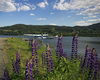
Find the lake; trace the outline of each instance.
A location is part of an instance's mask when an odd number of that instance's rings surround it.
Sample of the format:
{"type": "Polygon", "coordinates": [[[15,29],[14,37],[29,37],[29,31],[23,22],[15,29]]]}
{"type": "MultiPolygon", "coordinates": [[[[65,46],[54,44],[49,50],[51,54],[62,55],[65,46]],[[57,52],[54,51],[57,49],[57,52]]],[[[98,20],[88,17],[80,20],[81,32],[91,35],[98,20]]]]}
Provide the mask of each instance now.
{"type": "MultiPolygon", "coordinates": [[[[83,56],[84,57],[86,45],[89,45],[91,49],[94,47],[94,49],[95,47],[98,54],[100,60],[100,37],[78,37],[78,54],[82,54],[83,56]]],[[[72,38],[74,37],[63,37],[63,46],[64,52],[66,52],[68,56],[69,58],[71,54],[72,42],[72,38]]],[[[58,38],[53,38],[55,39],[42,39],[44,40],[40,39],[38,39],[43,41],[43,43],[47,44],[45,43],[49,43],[51,47],[55,49],[57,44],[58,38]],[[54,48],[54,46],[55,46],[55,47],[54,48]]],[[[31,36],[0,36],[0,38],[14,37],[25,38],[34,38],[31,36]]]]}

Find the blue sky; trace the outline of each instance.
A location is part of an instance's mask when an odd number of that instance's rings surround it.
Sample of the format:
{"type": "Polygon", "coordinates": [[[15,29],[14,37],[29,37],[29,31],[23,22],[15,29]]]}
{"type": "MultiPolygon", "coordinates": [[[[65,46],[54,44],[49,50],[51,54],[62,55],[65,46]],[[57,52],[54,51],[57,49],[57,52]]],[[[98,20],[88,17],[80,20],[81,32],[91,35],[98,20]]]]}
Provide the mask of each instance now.
{"type": "Polygon", "coordinates": [[[12,25],[16,24],[20,24],[35,25],[56,25],[63,26],[61,25],[68,26],[74,26],[76,25],[85,26],[100,22],[100,0],[0,0],[0,27],[12,25]]]}

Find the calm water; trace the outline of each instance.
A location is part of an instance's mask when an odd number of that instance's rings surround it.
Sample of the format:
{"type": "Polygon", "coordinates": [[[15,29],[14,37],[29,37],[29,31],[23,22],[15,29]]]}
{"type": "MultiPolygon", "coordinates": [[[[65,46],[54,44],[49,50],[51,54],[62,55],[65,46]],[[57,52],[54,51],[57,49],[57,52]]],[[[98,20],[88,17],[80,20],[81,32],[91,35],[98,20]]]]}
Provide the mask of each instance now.
{"type": "MultiPolygon", "coordinates": [[[[86,45],[89,45],[91,49],[94,47],[94,49],[95,47],[98,54],[100,60],[100,37],[78,37],[78,54],[82,54],[84,57],[86,45]]],[[[71,54],[72,42],[72,38],[74,37],[63,37],[63,46],[64,52],[67,52],[67,54],[70,58],[71,54]]],[[[56,39],[46,39],[42,41],[45,43],[50,43],[48,44],[52,45],[56,46],[57,44],[58,38],[54,38],[56,39]]]]}
{"type": "MultiPolygon", "coordinates": [[[[89,45],[91,49],[94,47],[95,47],[98,54],[100,60],[100,37],[78,37],[78,54],[82,54],[84,57],[86,45],[89,45]]],[[[63,47],[65,53],[66,51],[69,58],[71,54],[72,42],[72,38],[74,37],[63,37],[63,47]]],[[[53,47],[57,45],[58,38],[53,38],[55,39],[43,39],[42,41],[45,43],[49,43],[51,46],[52,47],[55,49],[57,47],[53,47]]],[[[34,38],[30,36],[0,36],[2,38],[6,37],[4,38],[11,37],[18,37],[23,38],[21,37],[26,38],[34,38]]]]}

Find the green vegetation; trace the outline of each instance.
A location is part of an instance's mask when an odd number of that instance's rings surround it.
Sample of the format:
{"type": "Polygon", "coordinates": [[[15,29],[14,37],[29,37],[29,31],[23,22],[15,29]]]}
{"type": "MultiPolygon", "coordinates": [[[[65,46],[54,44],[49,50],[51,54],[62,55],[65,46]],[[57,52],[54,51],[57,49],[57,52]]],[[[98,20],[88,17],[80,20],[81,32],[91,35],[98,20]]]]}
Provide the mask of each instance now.
{"type": "MultiPolygon", "coordinates": [[[[63,57],[62,58],[57,60],[56,57],[55,51],[51,51],[53,60],[53,70],[55,71],[47,73],[46,64],[43,69],[42,64],[42,54],[43,50],[44,52],[46,51],[46,47],[42,44],[41,48],[40,50],[37,46],[38,60],[38,67],[39,77],[35,74],[33,72],[33,76],[34,80],[87,80],[88,78],[89,70],[87,69],[84,70],[86,71],[80,72],[81,70],[80,61],[79,57],[77,60],[73,61],[67,60],[63,57]]],[[[30,58],[32,55],[32,51],[31,46],[29,46],[28,42],[23,40],[23,38],[8,38],[7,43],[5,46],[4,50],[5,50],[8,56],[9,63],[8,64],[8,68],[10,76],[10,80],[25,80],[25,67],[27,59],[31,59],[30,58]],[[15,61],[16,59],[16,55],[18,50],[20,50],[21,60],[20,74],[17,74],[13,72],[12,61],[12,57],[15,61]]]]}
{"type": "Polygon", "coordinates": [[[2,27],[0,27],[0,35],[16,35],[31,34],[37,34],[46,33],[50,35],[56,35],[62,33],[63,33],[63,36],[73,36],[77,30],[79,32],[79,36],[85,36],[96,37],[100,37],[100,23],[96,23],[98,24],[94,24],[89,26],[77,26],[73,27],[67,26],[60,26],[46,25],[30,25],[18,24],[10,26],[2,27]]]}

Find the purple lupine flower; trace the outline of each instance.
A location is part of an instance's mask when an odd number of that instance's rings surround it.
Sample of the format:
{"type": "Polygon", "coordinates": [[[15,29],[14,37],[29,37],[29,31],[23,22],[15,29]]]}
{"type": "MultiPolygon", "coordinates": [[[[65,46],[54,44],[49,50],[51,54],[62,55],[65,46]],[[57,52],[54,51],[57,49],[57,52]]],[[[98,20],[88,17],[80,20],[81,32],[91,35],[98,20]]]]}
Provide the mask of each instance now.
{"type": "Polygon", "coordinates": [[[44,66],[45,62],[45,52],[43,52],[42,55],[42,68],[44,66]]]}
{"type": "Polygon", "coordinates": [[[27,60],[26,65],[25,76],[26,74],[26,80],[33,80],[33,69],[32,64],[32,60],[28,61],[30,60],[27,60]]]}
{"type": "Polygon", "coordinates": [[[9,72],[7,68],[4,70],[4,80],[9,80],[9,72]]]}
{"type": "Polygon", "coordinates": [[[15,63],[16,63],[12,58],[12,64],[14,73],[16,73],[16,67],[15,63]]]}
{"type": "Polygon", "coordinates": [[[36,65],[36,70],[37,68],[36,73],[39,77],[38,72],[38,57],[37,50],[37,46],[36,42],[34,43],[35,49],[35,53],[34,51],[35,55],[35,59],[36,63],[35,61],[36,65]]]}
{"type": "Polygon", "coordinates": [[[92,49],[91,62],[90,69],[89,76],[90,74],[93,78],[97,79],[98,78],[99,70],[98,55],[95,48],[92,49]]]}
{"type": "Polygon", "coordinates": [[[63,52],[62,41],[62,33],[58,39],[57,46],[56,57],[59,58],[63,56],[63,52]]]}
{"type": "Polygon", "coordinates": [[[50,63],[51,73],[53,70],[53,65],[52,54],[50,54],[50,63]]]}
{"type": "Polygon", "coordinates": [[[19,72],[20,68],[20,52],[18,50],[16,57],[16,62],[15,62],[17,73],[21,73],[19,72]]]}
{"type": "Polygon", "coordinates": [[[36,68],[35,72],[38,76],[38,59],[37,48],[37,44],[38,44],[33,38],[32,47],[32,66],[33,68],[36,67],[35,70],[36,68]]]}
{"type": "Polygon", "coordinates": [[[14,73],[20,73],[20,54],[18,50],[16,57],[16,61],[13,60],[15,59],[12,59],[12,64],[14,73]]]}
{"type": "Polygon", "coordinates": [[[33,66],[32,68],[33,64],[32,66],[32,60],[29,64],[30,76],[30,80],[33,80],[33,66]]]}
{"type": "Polygon", "coordinates": [[[46,56],[47,66],[47,70],[49,73],[49,59],[48,52],[46,52],[46,56]]]}
{"type": "Polygon", "coordinates": [[[47,66],[47,70],[48,72],[53,71],[53,62],[52,57],[51,50],[48,43],[47,46],[46,54],[47,66]]]}
{"type": "Polygon", "coordinates": [[[77,31],[73,38],[72,43],[72,48],[71,59],[76,59],[77,57],[77,53],[78,43],[78,39],[77,41],[78,37],[78,34],[77,31]]]}
{"type": "Polygon", "coordinates": [[[59,44],[59,54],[61,58],[63,56],[63,52],[62,41],[62,35],[61,33],[59,44]]]}
{"type": "Polygon", "coordinates": [[[83,67],[88,68],[90,67],[91,57],[91,50],[88,44],[86,47],[86,51],[84,60],[82,68],[85,68],[83,67]]]}

